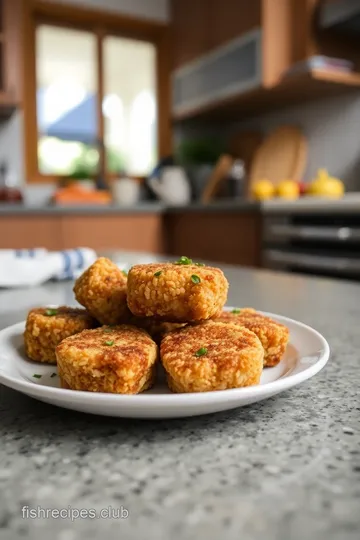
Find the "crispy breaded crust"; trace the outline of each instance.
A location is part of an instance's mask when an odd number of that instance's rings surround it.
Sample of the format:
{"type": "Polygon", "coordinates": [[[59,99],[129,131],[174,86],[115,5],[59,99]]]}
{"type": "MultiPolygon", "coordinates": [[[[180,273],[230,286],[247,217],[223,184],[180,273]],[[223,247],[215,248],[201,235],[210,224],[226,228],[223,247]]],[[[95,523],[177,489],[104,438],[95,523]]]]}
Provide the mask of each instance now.
{"type": "Polygon", "coordinates": [[[155,342],[159,344],[165,335],[170,332],[178,329],[184,327],[187,323],[176,323],[164,321],[159,320],[153,317],[141,318],[133,316],[129,318],[129,324],[133,325],[139,328],[142,328],[147,331],[155,342]]]}
{"type": "Polygon", "coordinates": [[[95,328],[98,324],[96,320],[84,309],[61,306],[56,309],[56,315],[45,315],[49,308],[44,307],[31,310],[27,317],[26,326],[24,334],[24,342],[26,355],[32,360],[45,363],[56,364],[55,348],[63,339],[87,329],[95,328]]]}
{"type": "Polygon", "coordinates": [[[127,278],[121,270],[110,260],[102,257],[96,260],[76,281],[74,287],[75,299],[82,305],[102,324],[117,324],[122,322],[126,322],[128,314],[126,299],[127,278]]]}
{"type": "Polygon", "coordinates": [[[191,265],[178,265],[171,263],[137,265],[131,268],[128,275],[128,295],[127,299],[129,308],[133,314],[139,317],[153,317],[172,322],[187,322],[208,319],[220,313],[227,299],[228,283],[221,269],[211,267],[191,265]],[[196,283],[198,277],[200,282],[196,283]]]}
{"type": "Polygon", "coordinates": [[[263,348],[257,336],[248,329],[235,325],[208,321],[194,326],[189,326],[166,335],[161,344],[161,359],[167,374],[168,385],[173,392],[202,392],[235,388],[259,384],[263,366],[263,348]],[[207,352],[197,358],[196,353],[205,347],[207,352]]]}
{"type": "Polygon", "coordinates": [[[144,391],[152,385],[155,373],[155,364],[158,354],[158,347],[146,331],[129,325],[121,325],[112,327],[104,327],[87,331],[62,341],[56,349],[59,375],[62,386],[75,390],[125,394],[134,394],[144,391]]]}
{"type": "Polygon", "coordinates": [[[251,308],[242,308],[239,313],[235,313],[224,311],[219,318],[213,320],[220,322],[236,324],[247,328],[256,334],[260,340],[264,349],[264,366],[269,367],[273,367],[279,363],[286,349],[289,338],[289,331],[287,327],[280,323],[270,318],[263,315],[251,308]]]}

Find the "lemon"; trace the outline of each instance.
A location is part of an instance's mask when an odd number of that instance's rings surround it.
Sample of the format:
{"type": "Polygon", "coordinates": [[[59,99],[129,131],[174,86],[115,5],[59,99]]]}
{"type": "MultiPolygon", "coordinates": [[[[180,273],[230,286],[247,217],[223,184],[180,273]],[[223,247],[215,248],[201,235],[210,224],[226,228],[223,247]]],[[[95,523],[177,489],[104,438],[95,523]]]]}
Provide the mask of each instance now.
{"type": "Polygon", "coordinates": [[[289,199],[296,199],[299,197],[300,193],[300,187],[298,183],[292,180],[285,180],[281,182],[280,182],[277,187],[277,195],[282,198],[289,199]]]}
{"type": "Polygon", "coordinates": [[[310,184],[309,188],[308,193],[315,196],[324,196],[332,198],[341,198],[343,195],[345,190],[344,185],[342,181],[334,177],[329,176],[327,169],[319,169],[318,174],[314,181],[310,184]]]}
{"type": "Polygon", "coordinates": [[[275,190],[274,186],[269,180],[265,179],[258,181],[253,185],[252,190],[252,195],[255,199],[260,200],[265,200],[270,199],[274,196],[275,192],[275,190]]]}

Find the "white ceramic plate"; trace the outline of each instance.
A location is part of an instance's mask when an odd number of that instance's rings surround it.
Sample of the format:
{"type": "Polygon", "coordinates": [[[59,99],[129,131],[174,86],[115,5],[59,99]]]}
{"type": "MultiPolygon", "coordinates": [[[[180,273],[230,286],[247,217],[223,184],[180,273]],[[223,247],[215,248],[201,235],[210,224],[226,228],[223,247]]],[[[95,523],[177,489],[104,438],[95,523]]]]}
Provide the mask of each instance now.
{"type": "Polygon", "coordinates": [[[16,324],[0,331],[0,382],[5,385],[39,400],[68,409],[107,416],[135,418],[164,418],[192,416],[233,409],[263,400],[299,384],[312,377],[324,367],[329,357],[329,345],[322,335],[310,327],[291,319],[269,313],[263,313],[285,324],[290,330],[290,341],[283,358],[276,367],[264,369],[259,386],[202,393],[184,394],[174,394],[169,391],[162,376],[154,388],[142,394],[136,395],[121,395],[75,391],[60,388],[58,376],[50,376],[56,372],[56,367],[33,362],[26,358],[23,347],[23,334],[25,323],[16,324]],[[42,378],[34,378],[34,374],[39,374],[42,378]]]}

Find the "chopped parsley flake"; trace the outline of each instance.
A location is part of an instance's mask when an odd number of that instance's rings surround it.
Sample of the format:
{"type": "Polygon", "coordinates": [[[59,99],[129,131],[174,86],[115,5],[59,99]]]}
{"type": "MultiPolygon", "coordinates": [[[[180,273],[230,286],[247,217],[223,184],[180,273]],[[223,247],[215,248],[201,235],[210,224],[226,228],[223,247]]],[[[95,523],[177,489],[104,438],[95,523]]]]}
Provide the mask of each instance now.
{"type": "Polygon", "coordinates": [[[191,281],[195,284],[199,284],[201,281],[200,277],[197,275],[193,274],[191,277],[191,281]]]}
{"type": "Polygon", "coordinates": [[[46,316],[53,316],[57,315],[58,311],[57,309],[50,308],[46,310],[45,313],[46,316]]]}
{"type": "Polygon", "coordinates": [[[193,264],[192,259],[189,258],[185,256],[181,256],[179,260],[174,263],[174,264],[179,265],[189,265],[193,264]]]}
{"type": "Polygon", "coordinates": [[[197,357],[200,357],[206,354],[207,354],[208,350],[206,347],[204,347],[200,348],[197,352],[196,350],[195,356],[197,357]]]}
{"type": "Polygon", "coordinates": [[[162,271],[158,271],[155,273],[154,274],[155,277],[159,277],[161,275],[162,271]]]}
{"type": "Polygon", "coordinates": [[[50,377],[52,378],[56,376],[57,375],[54,371],[54,373],[52,373],[50,377]]]}
{"type": "Polygon", "coordinates": [[[43,376],[40,374],[33,374],[33,377],[39,379],[43,376]]]}
{"type": "Polygon", "coordinates": [[[105,341],[105,342],[104,344],[108,346],[112,346],[114,343],[114,341],[112,340],[108,340],[110,341],[105,341]]]}
{"type": "Polygon", "coordinates": [[[232,310],[231,313],[236,314],[237,314],[241,313],[241,309],[237,308],[236,308],[232,310]]]}

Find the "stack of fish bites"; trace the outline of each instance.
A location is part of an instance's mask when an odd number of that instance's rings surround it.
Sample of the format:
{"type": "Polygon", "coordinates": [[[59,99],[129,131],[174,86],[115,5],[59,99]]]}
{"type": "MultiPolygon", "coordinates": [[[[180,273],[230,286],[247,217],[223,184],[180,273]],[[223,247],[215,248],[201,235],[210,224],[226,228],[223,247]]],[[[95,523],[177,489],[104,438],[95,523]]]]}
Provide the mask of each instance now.
{"type": "MultiPolygon", "coordinates": [[[[221,270],[193,262],[185,256],[174,263],[156,263],[132,266],[127,277],[111,260],[100,258],[76,281],[74,288],[75,297],[86,309],[86,326],[81,328],[72,324],[68,334],[50,343],[43,339],[45,351],[40,354],[42,362],[52,349],[57,362],[61,385],[65,388],[84,391],[135,394],[146,390],[154,384],[156,364],[159,358],[166,372],[169,388],[175,392],[200,392],[229,389],[259,384],[265,358],[269,359],[268,365],[274,365],[280,358],[286,346],[288,335],[286,328],[252,310],[237,310],[231,314],[222,311],[227,299],[228,283],[221,270]],[[256,324],[249,323],[252,314],[256,320],[256,324]],[[241,318],[241,311],[249,314],[241,318]]],[[[53,310],[46,327],[46,335],[51,334],[51,327],[57,328],[58,309],[53,310]]],[[[25,344],[29,340],[25,331],[25,344]]],[[[41,328],[35,331],[42,334],[41,328]]]]}

